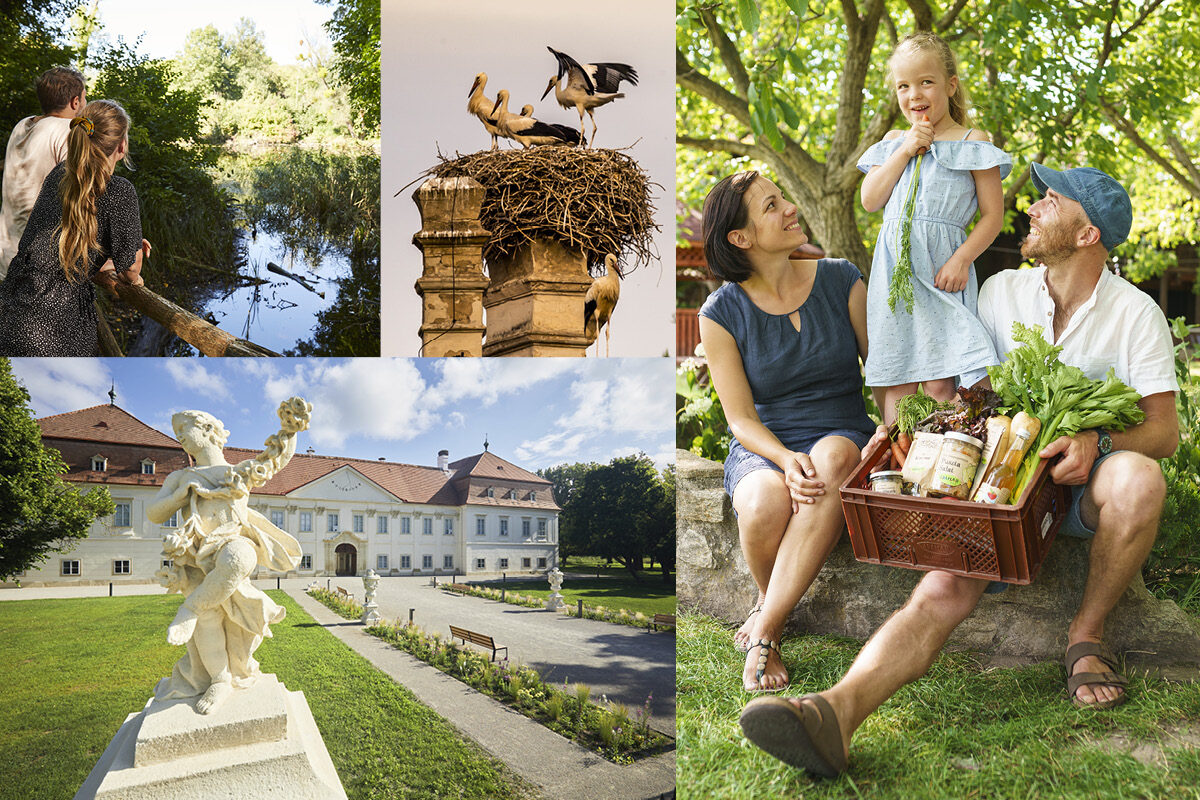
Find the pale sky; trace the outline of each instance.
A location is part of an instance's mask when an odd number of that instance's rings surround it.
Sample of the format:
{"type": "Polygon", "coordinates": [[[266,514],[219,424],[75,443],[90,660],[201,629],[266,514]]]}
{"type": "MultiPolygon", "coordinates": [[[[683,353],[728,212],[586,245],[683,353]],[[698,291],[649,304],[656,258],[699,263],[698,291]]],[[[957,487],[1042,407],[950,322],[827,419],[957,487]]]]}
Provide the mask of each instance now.
{"type": "Polygon", "coordinates": [[[207,0],[193,3],[166,3],[149,0],[99,0],[99,11],[103,34],[114,40],[119,36],[131,43],[140,35],[144,36],[139,51],[155,58],[172,58],[181,52],[188,31],[212,24],[224,35],[231,34],[242,17],[249,17],[264,34],[266,50],[273,60],[282,64],[296,63],[298,55],[307,51],[300,43],[306,33],[314,43],[329,43],[323,25],[333,15],[334,5],[320,5],[310,0],[207,0]]]}
{"type": "Polygon", "coordinates": [[[115,383],[116,405],[171,437],[170,416],[184,409],[206,410],[221,419],[231,433],[230,446],[255,448],[279,428],[275,411],[282,400],[298,394],[314,405],[312,428],[301,437],[301,452],[311,446],[321,454],[435,466],[438,449],[449,449],[452,461],[482,452],[485,436],[492,452],[529,470],[575,462],[607,463],[618,456],[646,453],[661,468],[674,461],[673,362],[669,359],[498,358],[494,359],[239,359],[235,358],[10,359],[17,379],[30,392],[35,416],[41,417],[109,403],[108,390],[115,383]]]}
{"type": "Polygon", "coordinates": [[[617,0],[594,4],[548,0],[460,0],[452,3],[417,0],[383,0],[383,54],[382,289],[385,312],[382,322],[383,354],[416,355],[419,349],[420,301],[412,287],[422,271],[420,253],[410,241],[420,227],[419,212],[411,198],[417,183],[392,196],[437,161],[437,153],[468,153],[487,148],[491,142],[478,120],[466,113],[467,96],[476,73],[488,72],[487,96],[494,99],[497,89],[509,88],[513,112],[530,102],[540,120],[578,126],[578,113],[558,107],[552,92],[543,102],[538,99],[558,67],[547,46],[569,54],[581,63],[624,62],[637,69],[639,85],[621,84],[626,96],[595,111],[600,147],[623,148],[651,175],[655,219],[663,228],[654,238],[659,260],[638,268],[625,281],[611,325],[611,356],[659,356],[674,351],[674,11],[671,3],[617,0]]]}

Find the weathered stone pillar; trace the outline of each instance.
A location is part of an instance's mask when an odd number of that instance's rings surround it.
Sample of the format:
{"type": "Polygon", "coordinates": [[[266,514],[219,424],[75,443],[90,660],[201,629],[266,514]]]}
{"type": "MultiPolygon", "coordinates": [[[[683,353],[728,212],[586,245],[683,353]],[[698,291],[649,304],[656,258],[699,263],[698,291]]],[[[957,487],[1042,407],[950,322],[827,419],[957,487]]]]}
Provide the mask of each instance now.
{"type": "Polygon", "coordinates": [[[482,301],[487,311],[486,339],[482,354],[489,356],[584,356],[588,343],[584,335],[583,299],[592,282],[583,254],[552,240],[537,240],[520,248],[509,258],[488,264],[491,281],[482,301]]]}
{"type": "MultiPolygon", "coordinates": [[[[677,590],[679,606],[692,608],[739,625],[755,601],[757,590],[741,553],[736,520],[722,486],[722,465],[677,449],[677,590]]],[[[994,665],[1061,660],[1065,649],[1067,628],[1081,600],[1087,572],[1089,541],[1058,535],[1033,585],[1011,586],[999,594],[985,594],[975,611],[954,631],[948,646],[987,654],[994,665]]],[[[857,562],[847,536],[843,536],[807,593],[792,612],[785,626],[789,632],[832,634],[864,640],[903,604],[923,573],[919,571],[857,562]]],[[[1131,667],[1176,680],[1197,680],[1200,660],[1200,630],[1175,603],[1150,596],[1139,574],[1121,598],[1105,625],[1105,641],[1131,667]]]]}
{"type": "Polygon", "coordinates": [[[490,234],[479,221],[485,189],[470,177],[435,178],[424,182],[411,196],[422,214],[422,230],[413,236],[413,244],[422,251],[424,262],[423,273],[414,286],[422,301],[422,319],[419,331],[422,341],[422,356],[482,356],[483,320],[483,293],[489,284],[482,268],[482,248],[490,234]]]}

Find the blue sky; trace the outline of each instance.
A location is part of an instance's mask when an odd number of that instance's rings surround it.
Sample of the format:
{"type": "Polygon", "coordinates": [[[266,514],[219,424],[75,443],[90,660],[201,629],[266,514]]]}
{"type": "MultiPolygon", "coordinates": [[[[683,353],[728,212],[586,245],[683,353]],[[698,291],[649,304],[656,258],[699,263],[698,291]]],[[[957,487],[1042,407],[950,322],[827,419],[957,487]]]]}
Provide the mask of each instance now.
{"type": "Polygon", "coordinates": [[[171,58],[178,54],[189,31],[212,24],[223,34],[231,34],[240,18],[248,16],[265,35],[265,46],[272,59],[283,64],[295,63],[299,54],[306,51],[300,43],[306,36],[314,43],[329,43],[323,25],[332,16],[334,5],[320,5],[310,0],[254,0],[253,4],[242,0],[206,0],[196,3],[165,3],[146,0],[99,0],[99,12],[103,35],[114,40],[119,36],[132,43],[140,35],[144,36],[139,51],[155,58],[171,58]]]}
{"type": "Polygon", "coordinates": [[[619,455],[646,452],[661,468],[674,459],[674,372],[672,359],[514,359],[12,359],[13,372],[31,394],[33,411],[39,417],[107,403],[109,387],[115,382],[118,406],[170,436],[170,415],[182,409],[200,409],[218,416],[231,432],[230,446],[257,448],[278,428],[275,410],[281,400],[297,394],[314,404],[313,425],[300,439],[301,452],[311,446],[318,453],[434,466],[438,449],[449,449],[451,461],[481,452],[486,434],[492,452],[530,470],[566,463],[594,461],[604,463],[619,455]]]}

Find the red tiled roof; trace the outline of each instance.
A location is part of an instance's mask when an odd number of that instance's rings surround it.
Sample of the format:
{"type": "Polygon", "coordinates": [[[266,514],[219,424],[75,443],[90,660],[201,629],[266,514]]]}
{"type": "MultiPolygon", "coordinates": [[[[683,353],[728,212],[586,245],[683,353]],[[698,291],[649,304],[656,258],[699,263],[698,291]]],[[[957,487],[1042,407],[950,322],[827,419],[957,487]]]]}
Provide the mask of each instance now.
{"type": "Polygon", "coordinates": [[[51,438],[130,444],[159,447],[179,448],[179,444],[171,437],[147,425],[115,405],[99,405],[77,411],[45,417],[37,420],[44,437],[51,438]]]}
{"type": "Polygon", "coordinates": [[[455,478],[472,477],[500,478],[525,482],[531,482],[549,485],[549,481],[504,460],[489,451],[454,462],[449,465],[455,474],[455,478]]]}
{"type": "MultiPolygon", "coordinates": [[[[256,489],[255,493],[284,495],[321,478],[345,466],[351,467],[392,495],[406,502],[454,505],[460,503],[456,492],[444,492],[451,478],[435,467],[427,467],[391,462],[305,454],[296,454],[285,468],[264,486],[256,489]]],[[[234,464],[255,457],[261,451],[241,448],[225,448],[224,453],[227,461],[234,464]]]]}

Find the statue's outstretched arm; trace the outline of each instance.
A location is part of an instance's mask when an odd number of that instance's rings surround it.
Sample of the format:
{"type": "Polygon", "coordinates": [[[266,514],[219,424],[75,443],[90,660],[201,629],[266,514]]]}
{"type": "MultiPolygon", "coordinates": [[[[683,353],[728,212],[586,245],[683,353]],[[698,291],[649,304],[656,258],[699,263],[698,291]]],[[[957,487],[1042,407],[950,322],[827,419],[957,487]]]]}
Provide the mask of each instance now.
{"type": "Polygon", "coordinates": [[[232,468],[231,482],[243,485],[247,491],[266,483],[285,467],[295,453],[297,434],[309,427],[313,405],[298,397],[293,397],[281,404],[277,412],[281,422],[280,431],[266,438],[264,451],[254,458],[241,462],[232,468]]]}

